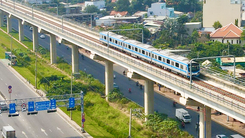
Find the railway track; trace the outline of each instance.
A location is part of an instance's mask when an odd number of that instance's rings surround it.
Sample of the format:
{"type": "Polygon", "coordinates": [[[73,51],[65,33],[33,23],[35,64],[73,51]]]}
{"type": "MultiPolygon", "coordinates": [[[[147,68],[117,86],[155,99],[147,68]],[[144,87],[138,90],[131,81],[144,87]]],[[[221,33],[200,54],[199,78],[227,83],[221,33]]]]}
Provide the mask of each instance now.
{"type": "MultiPolygon", "coordinates": [[[[193,83],[197,84],[198,85],[202,86],[208,89],[216,92],[224,96],[226,96],[230,98],[245,104],[245,98],[242,97],[234,94],[225,90],[219,88],[209,84],[203,81],[199,78],[195,78],[197,79],[193,79],[193,83]]],[[[61,23],[57,23],[57,21],[48,20],[42,16],[37,15],[39,14],[34,14],[34,18],[38,18],[46,22],[51,24],[52,25],[63,29],[64,30],[71,32],[74,34],[92,41],[98,44],[102,44],[99,39],[96,39],[90,36],[83,33],[79,32],[79,30],[75,30],[69,27],[66,27],[66,25],[62,25],[64,26],[62,27],[61,23]]],[[[167,71],[172,74],[182,78],[188,80],[188,79],[182,76],[176,74],[172,72],[168,69],[164,69],[156,65],[150,63],[143,60],[140,61],[142,61],[149,64],[157,67],[166,71],[167,71]]],[[[17,10],[19,10],[24,12],[27,14],[32,15],[32,12],[29,12],[28,9],[25,10],[21,8],[17,7],[14,8],[17,10]]],[[[123,51],[116,48],[112,48],[114,49],[118,50],[118,51],[127,55],[130,56],[130,55],[124,52],[123,51]]],[[[3,1],[3,3],[4,3],[9,6],[13,6],[12,5],[7,3],[3,1]]],[[[136,59],[138,58],[131,56],[132,57],[136,59]]],[[[109,47],[111,48],[113,47],[109,47]]],[[[139,58],[138,60],[140,60],[139,58]]]]}

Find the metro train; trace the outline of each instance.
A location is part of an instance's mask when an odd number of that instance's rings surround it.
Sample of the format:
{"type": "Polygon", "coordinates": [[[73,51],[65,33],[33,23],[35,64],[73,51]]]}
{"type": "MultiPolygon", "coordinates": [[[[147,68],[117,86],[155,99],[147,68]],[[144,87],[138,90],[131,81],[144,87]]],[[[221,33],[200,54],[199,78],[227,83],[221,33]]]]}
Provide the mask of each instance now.
{"type": "MultiPolygon", "coordinates": [[[[129,39],[130,38],[120,35],[116,34],[112,32],[106,31],[102,31],[104,32],[100,32],[100,41],[104,44],[109,44],[109,46],[128,54],[132,56],[150,63],[162,68],[189,78],[190,76],[190,61],[188,58],[178,55],[172,53],[168,51],[164,50],[157,49],[150,45],[144,44],[138,41],[129,39]]],[[[199,76],[200,72],[200,68],[199,63],[192,61],[192,76],[199,76]]]]}

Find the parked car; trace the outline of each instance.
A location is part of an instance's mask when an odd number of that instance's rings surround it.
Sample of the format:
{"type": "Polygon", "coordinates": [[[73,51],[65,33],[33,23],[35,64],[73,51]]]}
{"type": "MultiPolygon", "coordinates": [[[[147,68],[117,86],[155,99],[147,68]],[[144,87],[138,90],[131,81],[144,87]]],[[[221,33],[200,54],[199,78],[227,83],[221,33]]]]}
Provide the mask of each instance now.
{"type": "Polygon", "coordinates": [[[218,134],[218,136],[217,134],[215,138],[228,138],[226,135],[222,134],[218,134]]]}
{"type": "Polygon", "coordinates": [[[33,29],[33,27],[30,27],[29,30],[32,31],[33,29]]]}
{"type": "Polygon", "coordinates": [[[45,39],[45,35],[43,34],[41,35],[40,36],[41,39],[45,39]]]}

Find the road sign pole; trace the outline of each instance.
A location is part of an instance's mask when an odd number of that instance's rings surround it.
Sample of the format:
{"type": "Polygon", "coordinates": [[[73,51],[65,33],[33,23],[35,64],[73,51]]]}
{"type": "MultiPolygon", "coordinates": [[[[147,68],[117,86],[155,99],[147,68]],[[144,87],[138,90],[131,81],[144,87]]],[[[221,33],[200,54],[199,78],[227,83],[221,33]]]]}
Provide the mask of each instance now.
{"type": "Polygon", "coordinates": [[[84,128],[84,120],[83,122],[84,118],[84,107],[83,106],[84,104],[83,97],[84,99],[83,95],[83,91],[81,91],[81,129],[82,133],[85,133],[84,128]]]}

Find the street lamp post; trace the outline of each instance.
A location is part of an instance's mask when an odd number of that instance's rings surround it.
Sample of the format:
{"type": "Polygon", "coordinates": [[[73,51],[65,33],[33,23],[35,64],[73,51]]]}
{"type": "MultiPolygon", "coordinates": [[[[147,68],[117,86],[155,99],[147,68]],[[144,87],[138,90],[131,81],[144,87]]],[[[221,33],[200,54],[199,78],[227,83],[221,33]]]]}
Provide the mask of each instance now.
{"type": "Polygon", "coordinates": [[[37,49],[35,49],[35,87],[37,90],[37,49]]]}
{"type": "Polygon", "coordinates": [[[32,7],[32,20],[34,18],[33,13],[33,8],[34,4],[30,7],[32,7]]]}
{"type": "MultiPolygon", "coordinates": [[[[71,73],[71,96],[72,94],[72,89],[73,83],[72,85],[73,81],[73,73],[71,73]]],[[[72,111],[70,111],[70,117],[72,121],[72,111]]]]}

